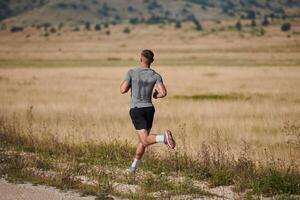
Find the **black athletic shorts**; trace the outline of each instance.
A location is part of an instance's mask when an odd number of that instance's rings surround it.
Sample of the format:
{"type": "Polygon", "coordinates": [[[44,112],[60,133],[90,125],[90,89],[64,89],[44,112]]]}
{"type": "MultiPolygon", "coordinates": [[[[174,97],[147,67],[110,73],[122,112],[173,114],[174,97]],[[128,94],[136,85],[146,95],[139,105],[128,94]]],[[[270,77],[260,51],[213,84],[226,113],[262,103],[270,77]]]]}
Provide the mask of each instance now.
{"type": "Polygon", "coordinates": [[[140,108],[136,107],[135,108],[131,108],[129,112],[130,116],[136,130],[146,129],[149,130],[152,128],[153,118],[154,118],[155,108],[153,107],[144,107],[140,108]]]}

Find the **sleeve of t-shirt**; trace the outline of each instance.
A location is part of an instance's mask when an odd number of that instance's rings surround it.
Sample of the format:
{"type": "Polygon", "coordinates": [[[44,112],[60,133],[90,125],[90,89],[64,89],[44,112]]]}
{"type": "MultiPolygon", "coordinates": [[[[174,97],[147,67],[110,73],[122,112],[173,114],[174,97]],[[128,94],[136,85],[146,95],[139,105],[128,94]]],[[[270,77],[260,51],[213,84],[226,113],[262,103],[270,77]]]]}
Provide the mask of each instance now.
{"type": "Polygon", "coordinates": [[[129,82],[131,82],[131,80],[130,69],[126,74],[124,81],[125,80],[129,82]]]}
{"type": "Polygon", "coordinates": [[[163,79],[162,79],[161,75],[157,74],[156,79],[156,84],[158,84],[163,83],[163,79]]]}

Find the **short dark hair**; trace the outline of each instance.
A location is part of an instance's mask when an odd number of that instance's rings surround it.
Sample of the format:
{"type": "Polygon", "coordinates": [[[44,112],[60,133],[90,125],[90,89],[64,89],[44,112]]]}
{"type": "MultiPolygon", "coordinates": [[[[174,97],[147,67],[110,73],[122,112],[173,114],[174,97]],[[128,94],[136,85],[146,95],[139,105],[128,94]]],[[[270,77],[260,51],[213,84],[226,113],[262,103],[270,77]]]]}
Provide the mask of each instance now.
{"type": "Polygon", "coordinates": [[[150,50],[146,49],[142,51],[141,55],[147,59],[149,65],[150,64],[154,61],[154,53],[150,50]]]}

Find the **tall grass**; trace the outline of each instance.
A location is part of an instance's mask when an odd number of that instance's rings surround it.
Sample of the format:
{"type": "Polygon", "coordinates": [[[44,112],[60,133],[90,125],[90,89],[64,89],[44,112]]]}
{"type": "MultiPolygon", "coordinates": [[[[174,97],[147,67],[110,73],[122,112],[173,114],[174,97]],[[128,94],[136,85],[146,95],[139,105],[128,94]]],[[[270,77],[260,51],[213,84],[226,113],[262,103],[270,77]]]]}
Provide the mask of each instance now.
{"type": "MultiPolygon", "coordinates": [[[[273,159],[267,159],[267,166],[265,163],[255,163],[248,157],[247,153],[249,147],[245,143],[245,148],[238,158],[231,154],[229,148],[225,146],[218,131],[215,135],[214,143],[210,144],[202,144],[197,157],[191,157],[183,151],[170,152],[167,156],[163,157],[153,152],[147,153],[141,165],[141,169],[145,171],[151,171],[157,176],[148,176],[140,183],[146,192],[159,190],[163,188],[167,188],[175,194],[180,193],[193,193],[201,192],[193,187],[189,181],[183,183],[179,185],[175,183],[169,182],[163,174],[175,176],[179,175],[188,177],[192,180],[205,180],[209,182],[211,187],[223,185],[234,185],[236,190],[240,192],[251,189],[252,193],[258,195],[263,194],[269,196],[281,194],[300,194],[300,176],[299,169],[292,163],[288,165],[282,165],[281,162],[273,159]]],[[[32,166],[44,169],[49,169],[53,168],[50,160],[59,160],[60,162],[73,163],[70,168],[65,169],[59,179],[55,181],[55,185],[60,185],[61,189],[75,188],[79,187],[75,179],[71,179],[76,174],[85,173],[85,166],[105,166],[112,169],[119,168],[126,169],[134,153],[134,147],[126,143],[120,143],[119,141],[98,143],[67,144],[57,141],[54,135],[49,134],[48,136],[41,139],[32,136],[30,128],[24,129],[17,122],[9,121],[3,116],[0,120],[0,129],[1,151],[5,152],[10,150],[32,152],[43,157],[32,162],[24,162],[20,156],[14,157],[3,157],[3,152],[1,161],[3,166],[0,170],[1,174],[21,178],[26,177],[21,170],[32,166]]],[[[103,191],[97,190],[93,193],[100,194],[111,191],[110,181],[115,177],[105,174],[100,175],[101,180],[99,183],[103,191]]],[[[299,125],[286,125],[285,130],[293,129],[299,125]]],[[[88,188],[83,191],[88,192],[88,188]]],[[[296,131],[298,134],[299,128],[296,131]]]]}

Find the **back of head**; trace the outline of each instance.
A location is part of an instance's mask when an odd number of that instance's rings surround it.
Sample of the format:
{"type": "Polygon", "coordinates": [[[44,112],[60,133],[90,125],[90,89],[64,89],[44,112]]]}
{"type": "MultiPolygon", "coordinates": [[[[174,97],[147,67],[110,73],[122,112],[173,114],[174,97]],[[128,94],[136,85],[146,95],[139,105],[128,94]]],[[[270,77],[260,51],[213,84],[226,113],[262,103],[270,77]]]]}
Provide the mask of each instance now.
{"type": "Polygon", "coordinates": [[[150,65],[152,62],[153,64],[154,58],[154,53],[150,50],[146,49],[142,51],[141,56],[145,58],[145,62],[150,65]]]}

